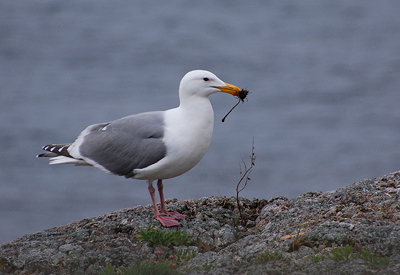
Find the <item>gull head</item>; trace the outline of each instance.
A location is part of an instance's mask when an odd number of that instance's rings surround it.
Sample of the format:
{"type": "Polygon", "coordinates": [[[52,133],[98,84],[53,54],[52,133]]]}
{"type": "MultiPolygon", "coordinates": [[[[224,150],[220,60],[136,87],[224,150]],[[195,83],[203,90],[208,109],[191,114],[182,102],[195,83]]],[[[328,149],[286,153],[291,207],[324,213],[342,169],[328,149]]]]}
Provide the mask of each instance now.
{"type": "Polygon", "coordinates": [[[212,94],[219,92],[222,92],[230,94],[237,97],[241,89],[235,86],[225,82],[221,80],[214,74],[208,71],[204,70],[194,70],[187,73],[182,79],[180,83],[179,92],[180,96],[189,96],[208,97],[212,94]]]}

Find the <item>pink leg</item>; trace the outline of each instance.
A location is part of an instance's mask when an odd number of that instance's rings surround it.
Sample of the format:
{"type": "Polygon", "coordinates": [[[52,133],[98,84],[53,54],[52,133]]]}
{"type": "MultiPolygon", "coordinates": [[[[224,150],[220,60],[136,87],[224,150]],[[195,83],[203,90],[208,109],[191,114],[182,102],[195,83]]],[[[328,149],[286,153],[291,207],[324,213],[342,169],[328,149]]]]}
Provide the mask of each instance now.
{"type": "Polygon", "coordinates": [[[162,225],[166,227],[181,226],[178,221],[175,220],[175,218],[171,217],[162,216],[159,211],[157,205],[157,203],[155,197],[155,189],[152,184],[152,181],[150,180],[149,179],[148,184],[149,184],[148,189],[151,197],[154,210],[154,218],[159,221],[162,225]]]}
{"type": "Polygon", "coordinates": [[[186,217],[187,216],[176,212],[168,212],[166,208],[165,203],[163,191],[163,186],[162,179],[159,179],[157,182],[158,191],[160,196],[160,201],[161,207],[160,212],[168,216],[172,217],[176,219],[185,219],[186,217]]]}

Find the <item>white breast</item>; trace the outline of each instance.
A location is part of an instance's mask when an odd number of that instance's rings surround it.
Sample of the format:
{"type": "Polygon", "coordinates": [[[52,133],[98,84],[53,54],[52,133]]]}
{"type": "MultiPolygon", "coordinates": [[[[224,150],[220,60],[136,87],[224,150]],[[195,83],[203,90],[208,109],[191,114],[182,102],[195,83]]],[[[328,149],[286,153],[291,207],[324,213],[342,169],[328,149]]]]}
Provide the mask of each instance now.
{"type": "Polygon", "coordinates": [[[208,149],[210,144],[213,132],[214,114],[208,97],[200,100],[196,100],[196,104],[191,106],[183,106],[165,111],[165,132],[163,140],[167,148],[167,153],[166,157],[151,166],[141,169],[134,169],[136,174],[134,178],[141,179],[165,179],[178,176],[186,172],[195,166],[202,158],[208,149]]]}

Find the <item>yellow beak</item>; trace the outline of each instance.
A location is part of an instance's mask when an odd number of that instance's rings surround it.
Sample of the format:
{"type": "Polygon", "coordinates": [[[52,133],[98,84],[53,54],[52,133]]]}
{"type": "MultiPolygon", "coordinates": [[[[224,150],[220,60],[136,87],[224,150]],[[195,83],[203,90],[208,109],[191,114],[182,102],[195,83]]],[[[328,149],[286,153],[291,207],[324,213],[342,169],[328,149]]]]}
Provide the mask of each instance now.
{"type": "Polygon", "coordinates": [[[225,82],[226,86],[214,86],[214,88],[216,88],[220,90],[222,92],[230,94],[234,96],[238,96],[238,93],[242,90],[236,86],[233,85],[225,82]]]}

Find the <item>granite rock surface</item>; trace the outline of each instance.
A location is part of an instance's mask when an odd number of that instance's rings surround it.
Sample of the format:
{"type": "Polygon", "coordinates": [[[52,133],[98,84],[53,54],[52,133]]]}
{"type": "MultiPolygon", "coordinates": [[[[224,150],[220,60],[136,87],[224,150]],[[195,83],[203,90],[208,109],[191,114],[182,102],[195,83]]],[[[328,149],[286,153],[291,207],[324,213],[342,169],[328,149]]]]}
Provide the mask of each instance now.
{"type": "Polygon", "coordinates": [[[125,209],[101,216],[82,220],[34,234],[26,235],[12,242],[3,243],[0,247],[0,274],[101,274],[107,265],[118,268],[133,266],[151,260],[156,263],[160,254],[174,255],[175,251],[189,249],[193,252],[191,257],[175,265],[171,274],[357,274],[400,274],[400,171],[373,179],[367,179],[330,192],[310,192],[291,199],[276,197],[269,200],[239,198],[241,212],[238,211],[237,199],[233,197],[210,197],[185,201],[167,200],[167,208],[185,214],[188,218],[182,222],[182,228],[162,228],[152,217],[152,207],[148,205],[125,209]],[[190,243],[179,247],[150,245],[148,242],[138,239],[138,231],[151,228],[168,232],[174,230],[186,232],[189,236],[190,243]]]}

